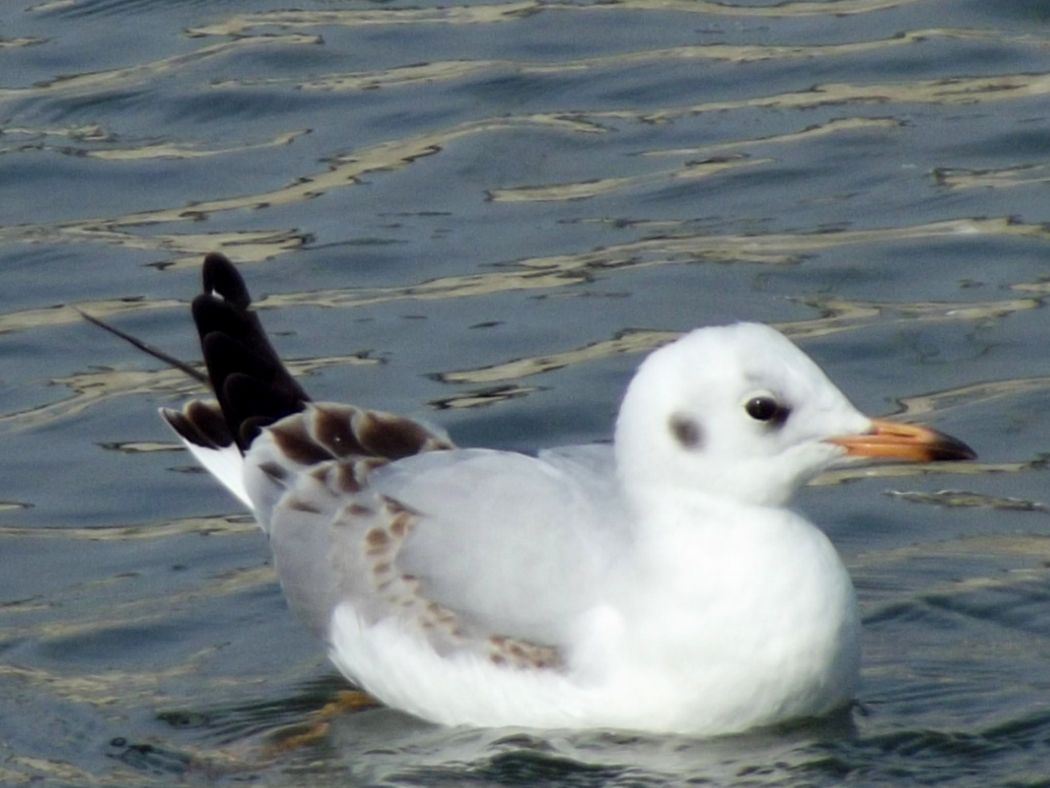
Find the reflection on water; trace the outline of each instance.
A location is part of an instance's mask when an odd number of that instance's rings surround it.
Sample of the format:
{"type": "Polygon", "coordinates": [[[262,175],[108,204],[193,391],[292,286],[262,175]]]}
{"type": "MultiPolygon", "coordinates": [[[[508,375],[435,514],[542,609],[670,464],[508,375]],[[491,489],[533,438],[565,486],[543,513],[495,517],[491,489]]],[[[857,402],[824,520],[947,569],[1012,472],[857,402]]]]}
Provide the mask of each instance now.
{"type": "Polygon", "coordinates": [[[6,570],[0,578],[1,783],[166,785],[177,779],[271,783],[643,783],[1032,782],[1046,777],[1048,562],[1046,318],[1048,21],[1035,3],[943,4],[896,0],[732,4],[691,0],[436,3],[178,4],[56,0],[0,11],[0,174],[11,196],[0,213],[0,257],[5,299],[0,315],[1,538],[6,570]],[[607,438],[622,386],[641,355],[698,324],[750,318],[774,324],[805,346],[863,409],[934,423],[974,444],[983,459],[969,466],[855,468],[822,476],[799,503],[837,542],[854,574],[865,615],[865,673],[858,706],[843,718],[715,741],[594,733],[442,730],[377,707],[326,720],[324,735],[288,749],[344,687],[286,610],[258,530],[198,472],[154,413],[200,392],[200,384],[90,327],[70,305],[109,321],[194,364],[198,357],[188,313],[203,253],[221,249],[245,268],[276,344],[313,395],[412,413],[445,425],[460,442],[526,448],[607,438]]]}

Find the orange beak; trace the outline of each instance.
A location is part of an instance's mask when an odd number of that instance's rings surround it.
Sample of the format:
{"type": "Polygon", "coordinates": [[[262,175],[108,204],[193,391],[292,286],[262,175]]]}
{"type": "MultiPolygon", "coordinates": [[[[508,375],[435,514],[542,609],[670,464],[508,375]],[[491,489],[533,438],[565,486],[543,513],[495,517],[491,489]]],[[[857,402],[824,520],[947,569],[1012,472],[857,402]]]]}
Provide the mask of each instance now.
{"type": "Polygon", "coordinates": [[[926,427],[883,420],[873,420],[873,427],[870,433],[830,438],[828,442],[844,447],[849,456],[902,460],[920,462],[969,460],[975,459],[977,455],[968,445],[953,437],[926,427]]]}

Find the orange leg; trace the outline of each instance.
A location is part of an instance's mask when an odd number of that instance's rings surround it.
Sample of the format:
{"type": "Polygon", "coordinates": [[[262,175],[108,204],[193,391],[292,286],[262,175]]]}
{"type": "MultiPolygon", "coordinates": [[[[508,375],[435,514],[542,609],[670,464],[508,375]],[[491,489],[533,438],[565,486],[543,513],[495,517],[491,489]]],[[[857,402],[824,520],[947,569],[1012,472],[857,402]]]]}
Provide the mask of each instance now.
{"type": "Polygon", "coordinates": [[[343,690],[338,692],[336,698],[326,704],[316,712],[314,720],[298,725],[290,726],[269,749],[275,755],[315,744],[323,739],[328,734],[331,720],[339,715],[379,706],[379,702],[366,693],[358,690],[343,690]]]}

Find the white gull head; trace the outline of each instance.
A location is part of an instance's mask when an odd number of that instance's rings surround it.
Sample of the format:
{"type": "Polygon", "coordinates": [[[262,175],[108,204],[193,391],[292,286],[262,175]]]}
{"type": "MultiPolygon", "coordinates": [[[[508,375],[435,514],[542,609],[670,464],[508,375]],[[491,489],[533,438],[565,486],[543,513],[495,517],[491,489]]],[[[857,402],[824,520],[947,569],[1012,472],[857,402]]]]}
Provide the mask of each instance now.
{"type": "Polygon", "coordinates": [[[623,399],[615,435],[617,464],[626,490],[704,494],[742,503],[774,506],[784,504],[802,484],[848,453],[844,447],[827,441],[835,436],[865,434],[873,430],[873,421],[858,411],[809,357],[773,328],[760,324],[741,323],[698,329],[651,354],[639,368],[623,399]]]}

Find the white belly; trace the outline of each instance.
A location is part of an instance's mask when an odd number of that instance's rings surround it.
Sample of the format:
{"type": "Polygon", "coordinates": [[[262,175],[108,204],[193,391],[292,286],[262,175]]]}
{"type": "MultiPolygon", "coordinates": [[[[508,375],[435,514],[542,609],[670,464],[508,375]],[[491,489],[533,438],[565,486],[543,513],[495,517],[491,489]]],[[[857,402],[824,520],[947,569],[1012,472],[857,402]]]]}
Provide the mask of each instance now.
{"type": "Polygon", "coordinates": [[[530,670],[497,666],[471,652],[438,655],[423,637],[393,619],[366,626],[347,602],[337,608],[331,623],[332,660],[347,675],[384,702],[439,724],[552,728],[613,728],[705,735],[722,734],[828,712],[849,702],[855,689],[859,666],[859,622],[854,593],[846,572],[826,536],[786,511],[791,520],[777,531],[792,543],[786,553],[776,541],[731,546],[746,551],[747,561],[706,561],[703,546],[679,535],[640,554],[649,558],[625,571],[609,602],[582,619],[561,649],[568,662],[562,670],[530,670]],[[781,555],[792,555],[792,567],[781,564],[781,555]]]}

